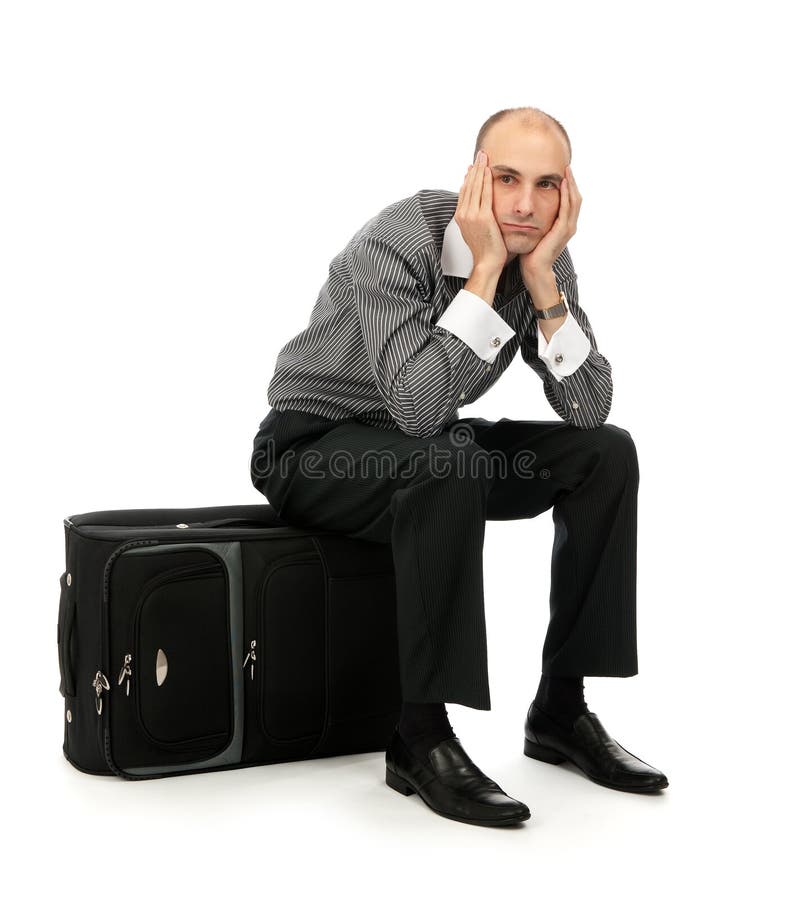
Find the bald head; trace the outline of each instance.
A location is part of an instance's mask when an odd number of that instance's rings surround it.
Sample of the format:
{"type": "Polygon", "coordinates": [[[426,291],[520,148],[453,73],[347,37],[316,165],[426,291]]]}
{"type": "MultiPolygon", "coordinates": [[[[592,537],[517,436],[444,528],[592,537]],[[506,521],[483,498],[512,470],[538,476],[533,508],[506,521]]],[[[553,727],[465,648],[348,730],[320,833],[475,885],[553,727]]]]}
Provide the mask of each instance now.
{"type": "Polygon", "coordinates": [[[563,144],[568,164],[571,160],[571,147],[570,140],[564,128],[559,121],[536,107],[516,107],[498,111],[488,118],[480,128],[475,144],[472,162],[476,160],[476,156],[479,150],[484,148],[486,139],[495,126],[501,123],[511,127],[514,132],[529,131],[544,132],[556,136],[563,144]]]}

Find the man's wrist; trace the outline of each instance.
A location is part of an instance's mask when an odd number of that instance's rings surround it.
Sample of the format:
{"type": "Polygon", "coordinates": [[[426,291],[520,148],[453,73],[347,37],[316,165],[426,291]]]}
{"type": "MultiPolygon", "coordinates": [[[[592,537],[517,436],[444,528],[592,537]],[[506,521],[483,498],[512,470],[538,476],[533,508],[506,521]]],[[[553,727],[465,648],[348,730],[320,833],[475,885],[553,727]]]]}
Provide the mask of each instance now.
{"type": "Polygon", "coordinates": [[[559,291],[553,269],[525,279],[525,283],[531,297],[533,305],[538,310],[549,308],[555,306],[561,302],[559,291]]]}
{"type": "Polygon", "coordinates": [[[473,268],[467,282],[463,287],[467,290],[479,296],[491,306],[493,306],[496,290],[501,273],[501,269],[485,264],[477,264],[473,268]]]}
{"type": "MultiPolygon", "coordinates": [[[[525,285],[532,299],[533,307],[537,310],[546,309],[556,306],[562,302],[553,269],[525,276],[525,285]]],[[[540,318],[536,317],[537,329],[543,336],[546,341],[550,341],[554,334],[566,321],[567,315],[567,310],[563,315],[550,318],[540,318]]]]}
{"type": "Polygon", "coordinates": [[[553,266],[539,266],[532,270],[528,268],[524,269],[522,266],[522,271],[525,283],[529,286],[530,285],[546,284],[553,280],[556,280],[553,266]]]}

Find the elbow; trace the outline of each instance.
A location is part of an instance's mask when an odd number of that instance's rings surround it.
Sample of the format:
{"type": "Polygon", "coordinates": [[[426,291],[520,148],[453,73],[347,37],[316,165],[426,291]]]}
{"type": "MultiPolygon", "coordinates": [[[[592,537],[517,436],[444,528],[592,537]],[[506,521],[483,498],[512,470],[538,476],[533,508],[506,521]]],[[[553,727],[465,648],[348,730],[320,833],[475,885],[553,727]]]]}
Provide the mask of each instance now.
{"type": "Polygon", "coordinates": [[[400,410],[388,407],[391,414],[402,432],[411,437],[423,438],[434,437],[442,432],[446,420],[426,417],[422,410],[414,410],[411,415],[404,414],[404,408],[400,410]]]}
{"type": "Polygon", "coordinates": [[[572,420],[571,424],[578,428],[585,430],[591,430],[599,428],[606,422],[607,416],[593,419],[572,420]]]}
{"type": "Polygon", "coordinates": [[[607,394],[595,397],[593,402],[587,404],[573,401],[571,405],[572,424],[579,428],[586,429],[596,429],[605,424],[610,412],[612,400],[612,390],[607,394]]]}
{"type": "Polygon", "coordinates": [[[426,394],[422,401],[415,397],[403,377],[399,376],[381,391],[389,412],[401,431],[411,437],[427,438],[439,435],[452,413],[447,404],[441,402],[445,394],[426,394]]]}
{"type": "Polygon", "coordinates": [[[417,423],[407,426],[400,425],[401,430],[410,436],[421,438],[425,438],[438,436],[442,432],[444,422],[439,423],[417,423]]]}

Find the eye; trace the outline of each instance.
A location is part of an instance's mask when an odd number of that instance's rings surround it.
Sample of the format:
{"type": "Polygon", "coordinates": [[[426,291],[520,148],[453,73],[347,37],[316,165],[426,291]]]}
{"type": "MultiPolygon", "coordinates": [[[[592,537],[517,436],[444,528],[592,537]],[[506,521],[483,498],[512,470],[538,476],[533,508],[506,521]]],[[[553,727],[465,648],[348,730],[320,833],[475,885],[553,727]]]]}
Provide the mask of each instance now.
{"type": "MultiPolygon", "coordinates": [[[[499,180],[508,185],[511,181],[515,181],[514,177],[507,174],[499,175],[499,180]],[[511,180],[506,182],[502,180],[506,178],[511,180]]],[[[542,179],[539,183],[539,185],[547,185],[551,188],[556,188],[556,184],[552,181],[548,179],[542,179]]]]}

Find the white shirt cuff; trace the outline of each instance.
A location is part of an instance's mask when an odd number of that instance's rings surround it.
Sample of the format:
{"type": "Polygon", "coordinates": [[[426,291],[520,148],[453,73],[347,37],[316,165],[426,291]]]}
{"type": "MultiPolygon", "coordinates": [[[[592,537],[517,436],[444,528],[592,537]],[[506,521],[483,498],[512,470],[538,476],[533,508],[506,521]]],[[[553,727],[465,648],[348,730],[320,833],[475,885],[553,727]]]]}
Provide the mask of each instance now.
{"type": "Polygon", "coordinates": [[[485,362],[492,363],[498,355],[505,343],[517,333],[484,299],[470,291],[461,289],[435,324],[453,333],[465,343],[485,362]]]}
{"type": "Polygon", "coordinates": [[[580,327],[574,316],[568,311],[563,322],[557,330],[551,335],[551,340],[547,341],[539,327],[537,332],[538,340],[538,355],[544,362],[557,381],[561,381],[563,377],[574,373],[588,356],[592,348],[589,339],[580,327]]]}

